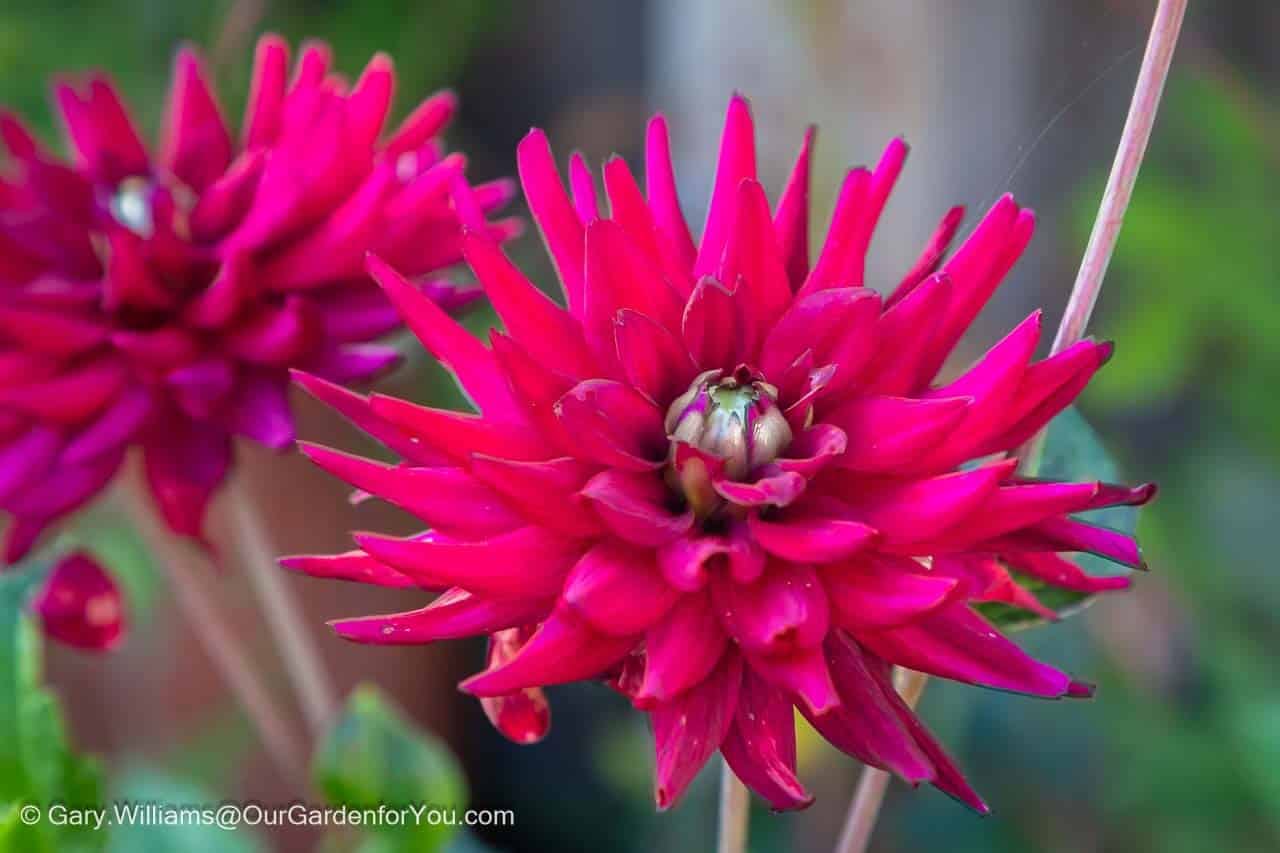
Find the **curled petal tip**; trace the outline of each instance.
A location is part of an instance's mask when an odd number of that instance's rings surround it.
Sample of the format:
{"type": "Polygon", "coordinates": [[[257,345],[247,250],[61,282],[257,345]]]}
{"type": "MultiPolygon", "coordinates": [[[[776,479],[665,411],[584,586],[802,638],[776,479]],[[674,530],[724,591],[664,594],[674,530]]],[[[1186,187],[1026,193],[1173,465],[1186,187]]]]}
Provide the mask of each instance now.
{"type": "Polygon", "coordinates": [[[1076,681],[1072,681],[1069,685],[1065,695],[1070,698],[1092,699],[1096,692],[1096,685],[1088,682],[1076,681]]]}
{"type": "Polygon", "coordinates": [[[541,128],[534,126],[529,129],[518,144],[518,149],[523,149],[529,146],[536,145],[545,145],[549,144],[546,132],[541,128]]]}
{"type": "Polygon", "coordinates": [[[1100,578],[1096,579],[1096,588],[1101,591],[1119,591],[1127,589],[1132,586],[1132,578],[1124,575],[1100,578]]]}

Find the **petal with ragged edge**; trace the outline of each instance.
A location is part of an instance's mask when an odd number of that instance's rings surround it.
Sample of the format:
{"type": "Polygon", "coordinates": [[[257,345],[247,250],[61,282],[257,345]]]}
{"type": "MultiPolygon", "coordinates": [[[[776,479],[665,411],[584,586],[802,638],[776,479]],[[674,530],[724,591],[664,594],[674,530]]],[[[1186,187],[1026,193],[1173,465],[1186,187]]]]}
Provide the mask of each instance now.
{"type": "Polygon", "coordinates": [[[659,810],[666,810],[676,803],[698,772],[721,745],[733,721],[743,673],[742,660],[737,654],[731,652],[724,655],[719,665],[711,675],[697,686],[669,702],[659,705],[650,712],[656,752],[655,800],[659,810]]]}
{"type": "Polygon", "coordinates": [[[766,799],[775,810],[791,810],[807,808],[814,801],[796,777],[796,750],[794,714],[792,704],[783,693],[763,681],[748,668],[744,674],[733,724],[721,746],[721,752],[732,770],[747,786],[766,799]]]}

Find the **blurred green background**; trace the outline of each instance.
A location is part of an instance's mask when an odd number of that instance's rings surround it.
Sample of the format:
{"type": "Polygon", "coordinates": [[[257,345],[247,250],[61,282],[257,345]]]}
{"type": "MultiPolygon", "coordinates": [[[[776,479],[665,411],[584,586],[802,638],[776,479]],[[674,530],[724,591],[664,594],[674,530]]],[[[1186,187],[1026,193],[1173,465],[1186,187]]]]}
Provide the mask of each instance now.
{"type": "MultiPolygon", "coordinates": [[[[1169,90],[1093,328],[1118,343],[1117,356],[1081,402],[1133,481],[1158,480],[1162,493],[1139,527],[1152,570],[1129,594],[1097,603],[1085,616],[1026,636],[1035,653],[1101,683],[1093,703],[1049,703],[935,683],[921,706],[996,811],[980,820],[935,792],[892,787],[875,851],[1269,851],[1280,849],[1280,616],[1280,581],[1272,554],[1280,486],[1280,61],[1280,6],[1272,0],[1193,3],[1169,90]]],[[[915,150],[872,257],[872,273],[892,283],[945,207],[960,200],[976,209],[1009,188],[1042,215],[1034,249],[985,314],[965,355],[972,357],[1037,304],[1060,314],[1105,178],[1154,4],[1145,0],[1002,1],[736,0],[293,0],[0,2],[0,100],[54,140],[46,96],[49,75],[94,67],[110,69],[148,129],[156,126],[174,46],[191,40],[209,55],[231,116],[243,105],[253,41],[262,30],[331,41],[342,69],[353,75],[374,50],[395,57],[401,115],[436,87],[453,86],[464,102],[448,141],[468,153],[475,180],[513,173],[513,145],[531,124],[548,128],[562,158],[578,147],[595,162],[614,151],[634,156],[648,112],[662,108],[671,116],[681,182],[692,221],[699,221],[723,105],[734,88],[751,95],[762,134],[761,165],[775,193],[806,122],[822,126],[817,176],[820,227],[842,167],[874,159],[888,136],[905,131],[915,150]]],[[[384,650],[347,647],[323,633],[322,619],[418,606],[401,595],[296,581],[342,683],[370,679],[386,687],[419,723],[449,739],[466,768],[474,806],[515,809],[517,825],[456,842],[513,851],[707,850],[713,842],[715,783],[707,773],[673,814],[655,815],[650,798],[650,742],[641,717],[603,688],[553,689],[554,733],[540,746],[520,749],[501,740],[451,685],[481,664],[479,646],[384,650]]],[[[160,771],[221,796],[272,798],[281,790],[121,521],[107,507],[90,515],[72,535],[103,545],[133,593],[136,629],[126,648],[107,661],[50,648],[48,677],[68,708],[73,742],[154,791],[160,771]]],[[[342,548],[345,528],[412,526],[384,510],[347,507],[340,488],[296,459],[245,454],[282,551],[342,548]]],[[[753,815],[752,851],[829,850],[859,768],[824,744],[804,743],[801,769],[820,801],[802,816],[753,815]]],[[[439,370],[419,358],[383,386],[419,401],[450,399],[439,370]]],[[[302,436],[353,447],[354,435],[330,415],[302,402],[302,436]]],[[[244,842],[282,851],[313,849],[314,834],[272,829],[244,842]]],[[[527,269],[548,279],[536,237],[525,236],[513,250],[527,269]]],[[[239,578],[219,581],[232,606],[249,601],[239,578]]],[[[262,633],[246,606],[240,627],[250,639],[262,633]]]]}

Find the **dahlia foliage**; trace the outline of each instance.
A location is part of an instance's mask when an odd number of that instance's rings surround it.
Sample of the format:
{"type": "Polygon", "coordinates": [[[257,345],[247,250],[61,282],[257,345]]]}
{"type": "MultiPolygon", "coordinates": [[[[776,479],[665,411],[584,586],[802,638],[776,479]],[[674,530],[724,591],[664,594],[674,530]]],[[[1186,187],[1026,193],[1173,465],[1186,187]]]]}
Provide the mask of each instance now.
{"type": "MultiPolygon", "coordinates": [[[[389,137],[380,139],[392,98],[394,73],[386,56],[375,56],[353,87],[331,71],[329,49],[318,42],[304,47],[290,82],[286,44],[269,35],[259,43],[250,100],[238,141],[228,128],[197,55],[180,51],[158,145],[149,152],[112,84],[102,76],[54,87],[73,156],[67,164],[45,149],[12,115],[0,115],[0,135],[12,158],[0,187],[0,508],[12,516],[2,554],[6,562],[23,557],[47,526],[95,496],[117,471],[128,446],[141,446],[151,492],[170,528],[198,539],[206,502],[228,473],[235,434],[278,448],[291,446],[295,432],[286,399],[290,366],[343,382],[373,376],[396,360],[394,350],[368,342],[398,325],[398,315],[363,271],[364,252],[374,249],[411,277],[427,276],[461,259],[461,234],[447,194],[463,165],[460,156],[443,156],[437,137],[455,108],[448,92],[428,99],[389,137]]],[[[426,280],[414,292],[452,308],[470,297],[441,281],[426,280]]],[[[502,205],[515,188],[500,183],[476,188],[476,202],[487,211],[502,205]]],[[[512,231],[508,222],[483,229],[498,240],[512,231]]]]}
{"type": "MultiPolygon", "coordinates": [[[[929,782],[980,811],[987,807],[890,683],[893,664],[967,683],[1051,698],[1088,696],[1092,687],[1025,654],[974,610],[974,603],[996,601],[1053,616],[1019,581],[1023,578],[1087,593],[1126,586],[1127,579],[1088,576],[1062,552],[1093,552],[1130,567],[1142,564],[1133,540],[1070,514],[1150,499],[1153,488],[1037,481],[1019,475],[1010,452],[1071,403],[1112,353],[1109,345],[1088,340],[1035,362],[1042,318],[1033,314],[958,378],[938,384],[938,370],[1033,235],[1034,216],[1006,196],[944,264],[963,211],[952,209],[904,279],[883,298],[863,281],[867,246],[907,153],[902,141],[891,142],[875,171],[853,169],[842,185],[826,240],[812,263],[807,243],[810,137],[773,208],[756,178],[752,119],[743,99],[730,103],[706,225],[696,243],[681,215],[663,118],[649,124],[643,193],[625,161],[614,157],[602,169],[608,216],[582,159],[573,158],[566,194],[544,135],[534,130],[518,147],[520,180],[560,276],[567,309],[545,297],[480,229],[467,231],[463,252],[504,324],[485,347],[376,257],[370,268],[423,344],[452,370],[479,414],[429,408],[389,397],[356,395],[307,374],[299,381],[404,457],[395,467],[317,447],[303,447],[317,463],[355,486],[420,516],[432,529],[406,538],[357,533],[358,550],[335,556],[289,558],[285,565],[310,574],[442,593],[422,610],[335,622],[338,633],[357,642],[398,644],[489,634],[488,669],[462,683],[509,738],[532,743],[548,730],[544,685],[602,679],[649,716],[656,745],[656,801],[669,807],[717,749],[744,782],[778,809],[802,808],[812,800],[797,778],[793,707],[840,750],[915,783],[929,782]]],[[[457,187],[463,222],[478,224],[475,194],[457,187]]]]}

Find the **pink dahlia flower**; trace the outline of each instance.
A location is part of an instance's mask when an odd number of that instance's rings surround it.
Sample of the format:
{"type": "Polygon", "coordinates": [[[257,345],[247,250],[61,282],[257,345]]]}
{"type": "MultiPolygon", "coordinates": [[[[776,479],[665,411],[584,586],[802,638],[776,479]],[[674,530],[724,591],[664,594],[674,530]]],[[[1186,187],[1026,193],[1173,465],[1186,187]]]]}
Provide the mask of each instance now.
{"type": "MultiPolygon", "coordinates": [[[[390,136],[382,136],[395,78],[388,57],[376,56],[353,86],[331,71],[329,49],[318,42],[304,47],[291,81],[286,45],[271,35],[260,41],[247,113],[238,141],[228,128],[197,55],[180,51],[159,143],[149,152],[111,83],[99,76],[54,87],[74,158],[67,164],[41,146],[12,115],[0,115],[0,134],[13,162],[0,184],[0,508],[13,516],[2,556],[18,560],[50,523],[92,498],[112,478],[129,446],[141,446],[151,491],[171,529],[199,538],[205,504],[228,471],[235,434],[276,448],[291,446],[295,431],[286,398],[290,366],[341,381],[369,378],[395,361],[395,351],[368,342],[398,325],[398,315],[362,269],[365,251],[376,250],[414,278],[429,276],[461,259],[461,233],[447,193],[463,165],[459,155],[442,156],[438,136],[456,106],[447,92],[428,99],[390,136]]],[[[428,278],[414,288],[448,309],[469,296],[428,278]]],[[[476,188],[477,203],[488,211],[507,202],[515,187],[499,183],[476,188]]],[[[484,228],[495,239],[511,233],[510,223],[484,228]]]]}
{"type": "MultiPolygon", "coordinates": [[[[736,97],[729,107],[713,194],[700,243],[693,240],[680,212],[663,118],[648,126],[645,192],[621,158],[604,164],[605,216],[584,164],[575,158],[566,195],[544,135],[535,130],[518,147],[519,172],[528,201],[559,272],[567,309],[544,297],[482,232],[468,232],[463,252],[506,327],[483,346],[378,259],[370,267],[424,345],[451,368],[479,414],[429,408],[382,396],[361,397],[306,375],[300,381],[404,457],[395,467],[317,447],[303,448],[322,468],[421,517],[432,529],[408,539],[357,533],[358,550],[337,556],[290,558],[285,564],[311,574],[442,593],[422,610],[335,622],[341,636],[366,643],[412,643],[490,634],[489,667],[463,683],[507,736],[533,742],[547,730],[543,685],[602,678],[649,715],[656,744],[656,804],[669,807],[717,749],[741,779],[778,809],[803,808],[811,799],[797,778],[793,706],[838,749],[914,783],[929,782],[980,811],[986,807],[890,683],[893,664],[961,682],[1052,698],[1089,695],[1091,687],[1023,653],[974,610],[975,602],[996,601],[1051,615],[1018,578],[1089,592],[1125,587],[1127,579],[1089,577],[1064,552],[1093,552],[1132,567],[1142,562],[1132,539],[1074,518],[1073,513],[1149,500],[1152,488],[1026,480],[1004,454],[1036,432],[1075,398],[1112,353],[1109,345],[1086,340],[1045,361],[1034,361],[1042,318],[1033,314],[958,378],[938,383],[939,368],[1031,238],[1033,215],[1004,197],[944,264],[962,211],[949,212],[919,260],[885,299],[864,283],[866,247],[907,153],[901,140],[890,144],[876,169],[849,172],[816,262],[808,256],[808,138],[785,190],[772,208],[756,178],[752,120],[746,102],[736,97]]],[[[477,215],[463,200],[464,222],[477,215]]]]}

